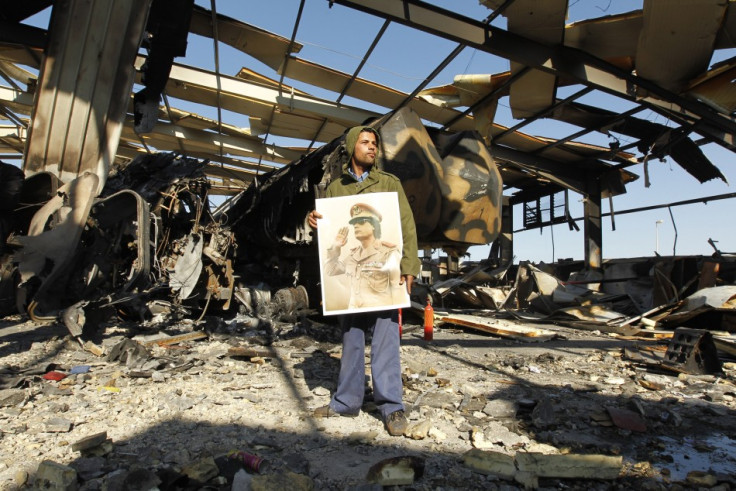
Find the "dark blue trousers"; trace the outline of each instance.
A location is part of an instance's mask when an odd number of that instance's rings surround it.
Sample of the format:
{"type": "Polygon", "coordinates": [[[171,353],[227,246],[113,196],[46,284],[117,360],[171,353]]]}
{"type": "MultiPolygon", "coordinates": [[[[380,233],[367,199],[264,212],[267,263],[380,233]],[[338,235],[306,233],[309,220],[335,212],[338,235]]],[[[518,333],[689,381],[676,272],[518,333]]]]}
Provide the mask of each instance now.
{"type": "Polygon", "coordinates": [[[371,371],[374,399],[383,419],[393,412],[405,409],[402,400],[403,392],[400,361],[400,339],[398,325],[398,312],[394,310],[387,311],[341,315],[340,322],[343,332],[343,348],[337,389],[330,403],[331,408],[339,413],[358,413],[362,405],[365,388],[365,334],[372,331],[371,352],[371,371]]]}

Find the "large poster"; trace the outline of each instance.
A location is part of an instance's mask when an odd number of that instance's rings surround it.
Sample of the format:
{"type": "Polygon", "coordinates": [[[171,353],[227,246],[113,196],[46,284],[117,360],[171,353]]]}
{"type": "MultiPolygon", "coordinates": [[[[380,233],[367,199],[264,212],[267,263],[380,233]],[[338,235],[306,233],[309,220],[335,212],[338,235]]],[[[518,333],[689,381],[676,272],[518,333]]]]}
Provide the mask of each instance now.
{"type": "Polygon", "coordinates": [[[316,200],[316,210],[324,217],[318,220],[317,234],[319,249],[323,314],[327,315],[373,311],[409,307],[411,302],[405,284],[400,284],[400,263],[403,247],[400,216],[397,192],[381,192],[316,200]]]}

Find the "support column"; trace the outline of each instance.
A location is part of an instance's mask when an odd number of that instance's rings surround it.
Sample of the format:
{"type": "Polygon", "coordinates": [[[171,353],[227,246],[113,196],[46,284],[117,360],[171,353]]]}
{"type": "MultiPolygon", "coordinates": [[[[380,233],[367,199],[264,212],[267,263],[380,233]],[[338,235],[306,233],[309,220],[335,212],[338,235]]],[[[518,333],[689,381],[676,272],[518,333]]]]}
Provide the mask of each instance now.
{"type": "Polygon", "coordinates": [[[503,199],[501,225],[501,232],[498,239],[500,244],[501,251],[500,252],[500,264],[503,266],[512,264],[514,256],[513,245],[513,206],[510,205],[508,197],[504,196],[503,199]]]}
{"type": "Polygon", "coordinates": [[[509,204],[509,199],[506,195],[502,197],[501,222],[501,226],[500,233],[491,245],[488,259],[497,261],[499,266],[506,266],[512,264],[514,256],[513,253],[513,206],[509,204]]]}
{"type": "Polygon", "coordinates": [[[585,251],[585,265],[587,270],[600,270],[602,263],[602,231],[601,208],[601,190],[600,181],[596,178],[588,177],[585,184],[587,195],[584,202],[584,229],[585,251]]]}

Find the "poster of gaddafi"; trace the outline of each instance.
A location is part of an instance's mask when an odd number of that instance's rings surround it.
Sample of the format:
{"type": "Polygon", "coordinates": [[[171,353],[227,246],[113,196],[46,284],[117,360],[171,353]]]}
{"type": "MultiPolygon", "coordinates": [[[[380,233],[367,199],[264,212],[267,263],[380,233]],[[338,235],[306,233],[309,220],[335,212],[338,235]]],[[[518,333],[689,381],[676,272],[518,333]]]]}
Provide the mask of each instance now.
{"type": "Polygon", "coordinates": [[[400,263],[403,245],[397,192],[382,192],[316,200],[316,211],[323,216],[318,222],[317,232],[321,277],[323,314],[328,315],[374,311],[407,307],[411,304],[405,284],[401,284],[400,263]]]}

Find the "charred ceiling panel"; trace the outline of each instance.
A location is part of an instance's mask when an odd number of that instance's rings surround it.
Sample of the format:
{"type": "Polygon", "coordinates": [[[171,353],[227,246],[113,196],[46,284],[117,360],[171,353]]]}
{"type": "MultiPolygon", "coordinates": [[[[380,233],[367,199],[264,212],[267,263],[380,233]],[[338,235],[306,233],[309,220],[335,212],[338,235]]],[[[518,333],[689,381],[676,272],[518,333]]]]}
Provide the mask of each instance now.
{"type": "Polygon", "coordinates": [[[682,129],[675,129],[641,119],[632,117],[621,118],[618,114],[602,109],[581,104],[568,104],[558,108],[554,114],[555,119],[563,121],[592,130],[618,133],[639,139],[639,150],[648,158],[662,158],[669,155],[684,169],[702,183],[715,178],[725,180],[724,176],[708,159],[699,148],[682,129]]]}
{"type": "Polygon", "coordinates": [[[145,64],[141,69],[144,88],[136,92],[134,98],[135,130],[141,133],[150,132],[156,124],[158,111],[162,96],[174,58],[186,55],[187,39],[193,4],[193,0],[153,0],[149,13],[146,28],[146,35],[143,40],[142,46],[148,50],[148,56],[145,64]]]}
{"type": "Polygon", "coordinates": [[[718,111],[725,114],[733,114],[736,110],[736,86],[733,82],[736,77],[736,59],[733,58],[720,64],[701,77],[693,81],[686,93],[699,100],[709,105],[718,111]]]}
{"type": "MultiPolygon", "coordinates": [[[[547,45],[557,45],[562,43],[564,30],[564,25],[567,9],[567,0],[549,0],[541,3],[535,0],[517,0],[506,9],[505,14],[508,18],[508,30],[547,45]]],[[[550,106],[554,101],[556,89],[556,75],[536,70],[529,70],[510,86],[510,102],[513,116],[518,119],[531,116],[550,106]]],[[[511,70],[512,76],[525,68],[525,65],[515,62],[511,62],[511,70]]]]}
{"type": "Polygon", "coordinates": [[[644,0],[643,26],[639,39],[636,60],[636,70],[638,75],[674,92],[680,92],[689,81],[708,67],[718,31],[726,11],[727,0],[644,0]]]}
{"type": "Polygon", "coordinates": [[[98,192],[102,189],[116,152],[134,75],[133,61],[139,45],[149,5],[149,0],[90,2],[73,0],[56,3],[52,16],[49,43],[41,70],[24,166],[27,175],[46,170],[56,174],[67,183],[85,172],[92,172],[99,177],[98,192]]]}
{"type": "Polygon", "coordinates": [[[574,48],[580,49],[600,58],[605,59],[623,69],[629,70],[633,68],[638,38],[642,27],[642,12],[639,10],[629,13],[582,21],[567,25],[565,29],[565,45],[574,48]]]}
{"type": "MultiPolygon", "coordinates": [[[[274,88],[232,77],[217,74],[206,70],[198,69],[175,63],[172,68],[166,91],[168,95],[189,101],[216,106],[218,103],[225,109],[265,120],[272,118],[273,108],[277,108],[276,118],[291,119],[291,123],[283,126],[293,131],[302,129],[304,134],[286,133],[282,136],[304,138],[311,138],[325,117],[345,128],[358,124],[367,119],[378,116],[375,112],[338,104],[312,96],[293,93],[282,92],[274,88]]],[[[142,66],[144,59],[140,56],[135,65],[142,66]]],[[[338,134],[329,138],[340,136],[342,129],[338,134]]],[[[272,134],[281,134],[273,130],[272,134]]]]}
{"type": "Polygon", "coordinates": [[[223,15],[216,15],[216,25],[213,25],[213,16],[211,11],[195,6],[191,20],[190,32],[206,37],[213,38],[216,31],[218,40],[252,56],[259,61],[276,70],[280,68],[288,53],[298,53],[302,47],[298,42],[291,43],[288,39],[223,15]]]}

